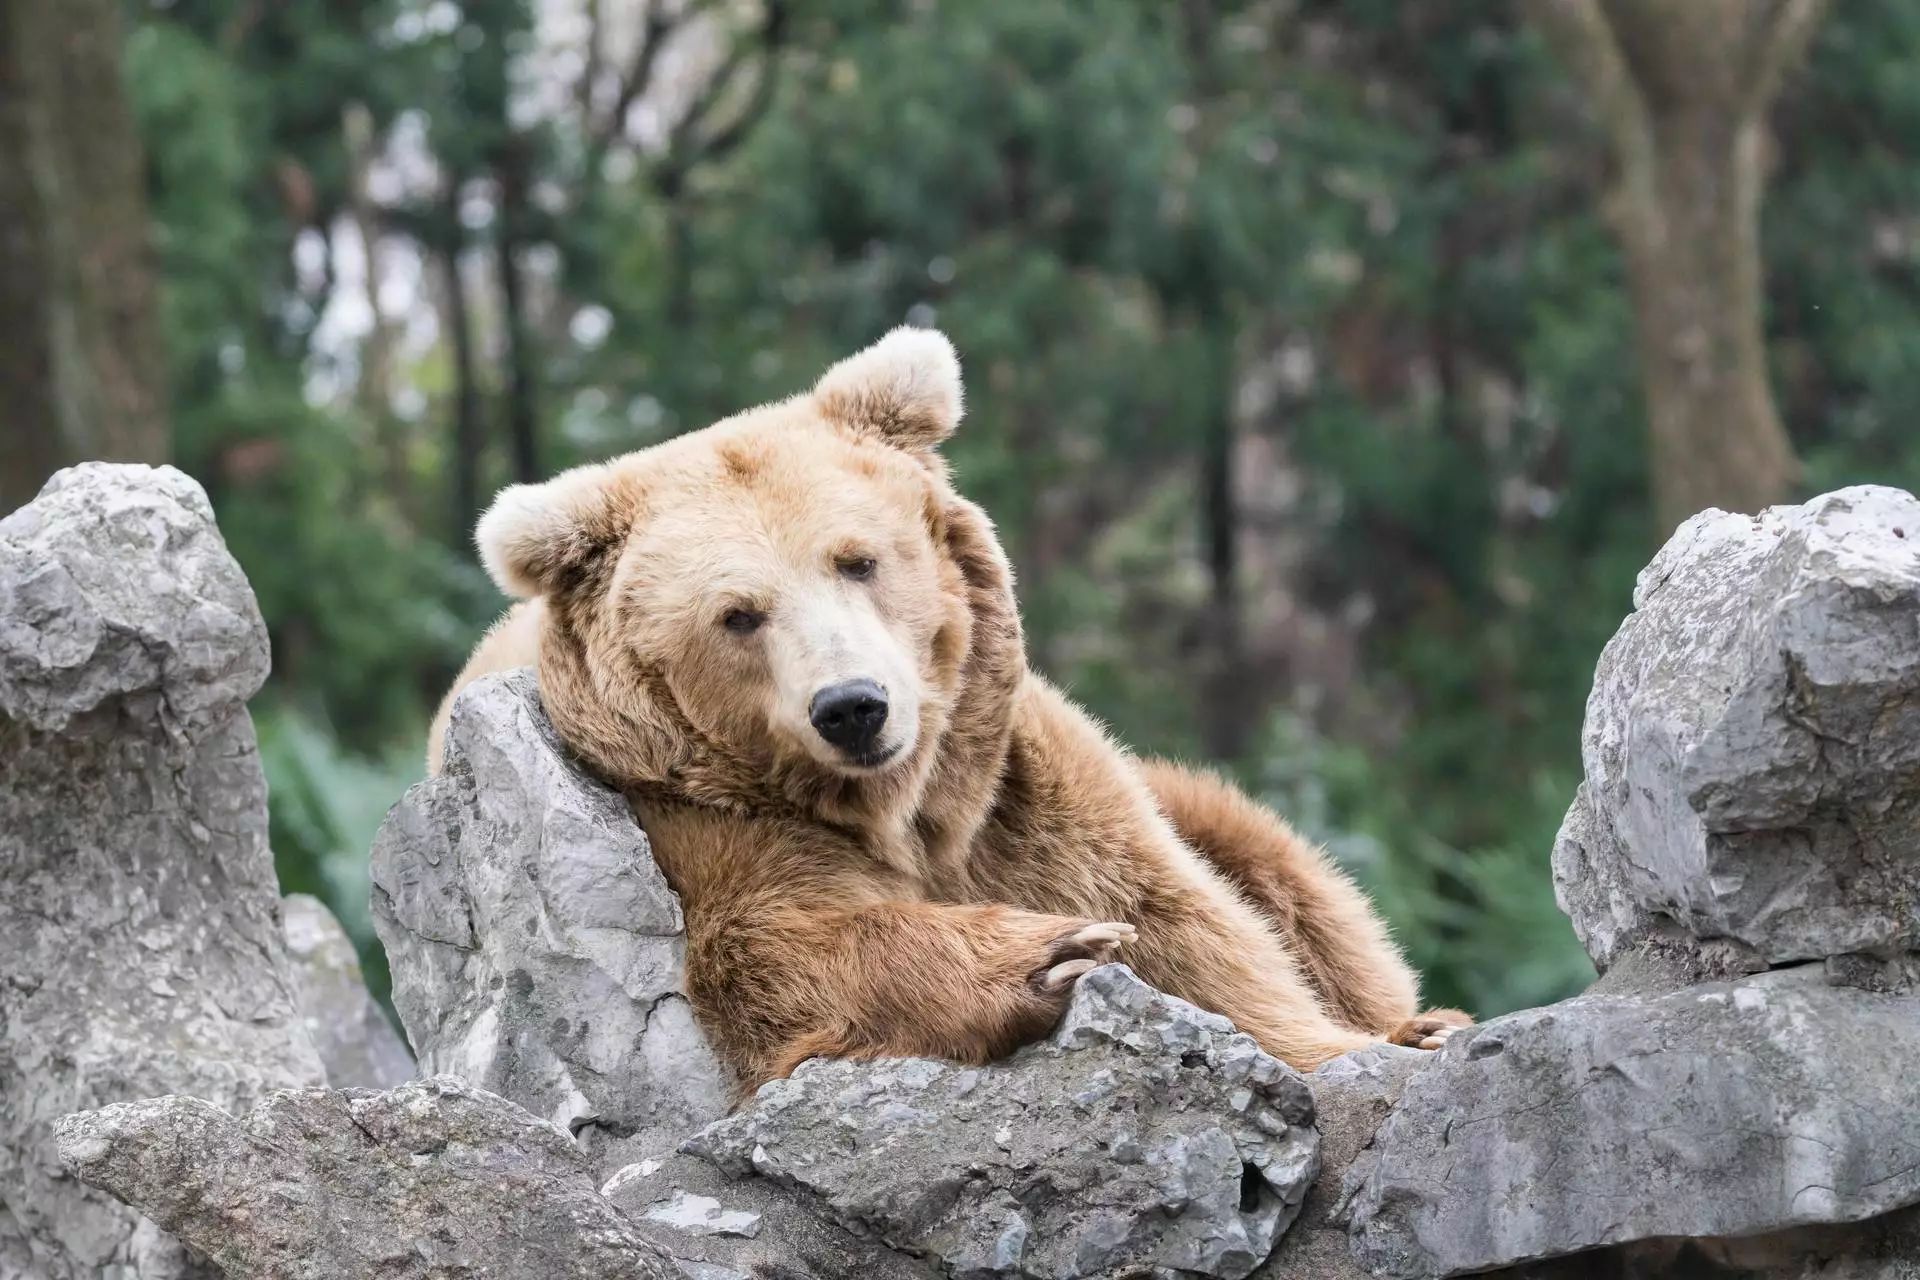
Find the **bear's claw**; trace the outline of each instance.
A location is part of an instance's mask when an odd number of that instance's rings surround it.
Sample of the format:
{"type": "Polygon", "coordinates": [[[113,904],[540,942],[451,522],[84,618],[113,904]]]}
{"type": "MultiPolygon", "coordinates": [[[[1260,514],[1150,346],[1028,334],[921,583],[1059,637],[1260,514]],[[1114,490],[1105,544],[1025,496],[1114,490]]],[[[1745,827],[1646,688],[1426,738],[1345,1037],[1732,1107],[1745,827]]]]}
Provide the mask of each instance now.
{"type": "Polygon", "coordinates": [[[1436,1050],[1442,1047],[1455,1032],[1472,1024],[1472,1019],[1462,1011],[1451,1009],[1434,1009],[1421,1014],[1402,1023],[1389,1038],[1390,1043],[1427,1050],[1436,1050]]]}
{"type": "Polygon", "coordinates": [[[1051,944],[1049,961],[1036,976],[1042,990],[1055,994],[1065,991],[1083,974],[1114,959],[1118,948],[1138,937],[1133,925],[1122,922],[1100,922],[1086,925],[1057,939],[1051,944]]]}
{"type": "Polygon", "coordinates": [[[1086,926],[1065,940],[1067,945],[1080,947],[1097,954],[1109,953],[1121,945],[1137,939],[1137,931],[1132,925],[1121,922],[1104,922],[1086,926]]]}
{"type": "Polygon", "coordinates": [[[1041,982],[1042,989],[1050,993],[1057,993],[1069,987],[1081,976],[1098,966],[1098,962],[1091,959],[1076,959],[1057,964],[1047,971],[1041,982]]]}

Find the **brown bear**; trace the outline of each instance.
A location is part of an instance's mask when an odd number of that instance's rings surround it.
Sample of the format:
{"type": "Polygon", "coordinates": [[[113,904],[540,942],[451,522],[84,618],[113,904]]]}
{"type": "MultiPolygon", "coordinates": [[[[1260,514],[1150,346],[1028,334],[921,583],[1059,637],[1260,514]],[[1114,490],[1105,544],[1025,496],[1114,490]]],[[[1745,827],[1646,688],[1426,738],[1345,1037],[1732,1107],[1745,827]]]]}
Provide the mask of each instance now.
{"type": "Polygon", "coordinates": [[[1215,777],[1131,757],[1067,697],[1026,666],[1010,571],[987,516],[956,493],[937,450],[961,420],[961,372],[951,344],[934,330],[902,329],[829,370],[812,391],[603,464],[503,491],[476,529],[483,562],[503,589],[524,599],[482,643],[458,681],[532,662],[553,724],[582,760],[628,796],[688,920],[688,993],[716,1047],[749,1089],[813,1056],[993,1059],[1050,1028],[1080,973],[1119,955],[1153,985],[1228,1017],[1273,1054],[1301,1069],[1379,1039],[1434,1048],[1468,1018],[1448,1009],[1417,1015],[1417,981],[1361,892],[1276,816],[1215,777]]]}

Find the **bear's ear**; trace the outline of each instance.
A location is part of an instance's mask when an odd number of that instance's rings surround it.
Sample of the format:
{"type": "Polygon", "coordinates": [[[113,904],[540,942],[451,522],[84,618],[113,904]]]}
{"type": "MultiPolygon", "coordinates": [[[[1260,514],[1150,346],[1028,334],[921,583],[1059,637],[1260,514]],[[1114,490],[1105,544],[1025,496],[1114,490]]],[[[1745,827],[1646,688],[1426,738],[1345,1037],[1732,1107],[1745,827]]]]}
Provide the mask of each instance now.
{"type": "Polygon", "coordinates": [[[513,485],[502,490],[476,525],[475,540],[483,565],[493,580],[507,595],[524,598],[548,594],[589,581],[604,569],[625,538],[632,521],[632,498],[613,464],[595,464],[571,469],[544,483],[513,485]]]}
{"type": "Polygon", "coordinates": [[[869,432],[897,447],[916,452],[930,452],[954,433],[963,412],[960,364],[951,342],[937,330],[900,326],[871,346],[831,367],[817,383],[812,394],[820,415],[855,430],[869,432]]]}

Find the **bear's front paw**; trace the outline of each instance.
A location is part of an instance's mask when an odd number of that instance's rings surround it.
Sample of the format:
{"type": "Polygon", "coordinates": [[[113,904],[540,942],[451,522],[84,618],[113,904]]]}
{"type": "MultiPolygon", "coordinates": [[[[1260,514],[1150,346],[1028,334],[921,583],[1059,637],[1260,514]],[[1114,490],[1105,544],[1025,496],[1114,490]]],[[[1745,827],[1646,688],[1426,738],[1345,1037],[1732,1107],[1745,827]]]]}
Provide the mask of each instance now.
{"type": "Polygon", "coordinates": [[[1392,1032],[1388,1038],[1390,1043],[1428,1050],[1437,1050],[1459,1029],[1473,1025],[1473,1019],[1462,1011],[1455,1009],[1434,1009],[1422,1013],[1404,1022],[1392,1032]]]}
{"type": "Polygon", "coordinates": [[[1135,939],[1138,933],[1132,925],[1121,922],[1087,923],[1049,943],[1046,961],[1034,970],[1031,980],[1044,992],[1054,995],[1069,990],[1079,977],[1097,967],[1114,960],[1120,946],[1135,939]]]}

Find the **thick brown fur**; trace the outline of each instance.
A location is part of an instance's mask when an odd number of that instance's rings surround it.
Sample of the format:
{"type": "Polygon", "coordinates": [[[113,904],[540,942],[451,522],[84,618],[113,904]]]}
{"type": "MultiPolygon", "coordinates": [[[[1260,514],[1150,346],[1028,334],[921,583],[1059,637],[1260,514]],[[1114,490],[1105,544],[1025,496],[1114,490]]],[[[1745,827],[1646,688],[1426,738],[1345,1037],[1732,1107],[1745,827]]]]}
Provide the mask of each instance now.
{"type": "Polygon", "coordinates": [[[985,1062],[1041,1034],[1055,1021],[1079,973],[1117,955],[1155,986],[1227,1016],[1275,1055],[1301,1068],[1381,1038],[1433,1047],[1466,1018],[1452,1010],[1417,1015],[1417,983],[1362,894],[1277,817],[1214,777],[1132,758],[1026,663],[1010,573],[987,516],[954,492],[936,450],[960,418],[958,364],[939,335],[905,330],[831,370],[814,391],[614,462],[504,493],[479,529],[483,555],[501,584],[528,597],[487,637],[459,681],[537,659],[542,696],[559,732],[592,768],[626,791],[687,911],[689,992],[705,1027],[746,1088],[782,1075],[809,1056],[935,1056],[985,1062]],[[841,762],[807,728],[805,707],[822,680],[873,672],[893,701],[894,756],[874,765],[841,762]]]}

